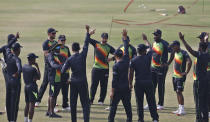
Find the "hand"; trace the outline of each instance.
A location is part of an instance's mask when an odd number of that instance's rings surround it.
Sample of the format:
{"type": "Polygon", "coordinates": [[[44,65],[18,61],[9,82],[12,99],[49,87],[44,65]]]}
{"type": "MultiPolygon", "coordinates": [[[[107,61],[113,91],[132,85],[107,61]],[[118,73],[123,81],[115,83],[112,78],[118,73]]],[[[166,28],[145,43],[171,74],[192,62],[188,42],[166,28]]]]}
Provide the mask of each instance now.
{"type": "Polygon", "coordinates": [[[96,29],[92,30],[88,33],[91,35],[95,34],[95,31],[96,29]]]}
{"type": "Polygon", "coordinates": [[[123,29],[122,35],[124,40],[128,39],[127,38],[127,30],[125,29],[123,29]]]}
{"type": "Polygon", "coordinates": [[[18,72],[17,72],[11,76],[15,77],[13,78],[18,78],[18,72]]]}
{"type": "Polygon", "coordinates": [[[184,40],[184,35],[180,32],[179,31],[179,36],[180,40],[184,40]]]}
{"type": "Polygon", "coordinates": [[[18,31],[16,34],[16,38],[19,39],[20,38],[19,33],[18,31]]]}
{"type": "Polygon", "coordinates": [[[35,62],[33,65],[37,67],[38,67],[38,63],[35,62]]]}
{"type": "Polygon", "coordinates": [[[188,73],[184,72],[180,74],[183,76],[186,76],[187,74],[188,73]]]}
{"type": "Polygon", "coordinates": [[[89,32],[89,27],[90,29],[89,25],[85,25],[87,32],[89,32]]]}
{"type": "Polygon", "coordinates": [[[108,58],[107,61],[108,62],[112,61],[114,59],[112,58],[108,58]]]}
{"type": "Polygon", "coordinates": [[[70,84],[70,80],[69,79],[66,83],[66,84],[70,84]]]}
{"type": "Polygon", "coordinates": [[[143,33],[142,32],[142,37],[144,41],[147,41],[147,36],[143,33]]]}
{"type": "Polygon", "coordinates": [[[111,92],[110,96],[111,100],[113,100],[114,92],[111,92]]]}
{"type": "Polygon", "coordinates": [[[207,42],[209,37],[209,33],[207,33],[204,38],[205,42],[207,42]]]}

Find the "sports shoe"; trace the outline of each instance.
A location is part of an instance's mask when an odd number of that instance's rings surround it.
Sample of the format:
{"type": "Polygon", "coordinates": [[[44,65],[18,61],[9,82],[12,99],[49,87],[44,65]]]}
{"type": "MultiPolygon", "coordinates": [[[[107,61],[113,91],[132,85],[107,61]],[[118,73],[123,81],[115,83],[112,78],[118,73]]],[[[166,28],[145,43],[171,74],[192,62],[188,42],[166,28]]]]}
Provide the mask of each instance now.
{"type": "Polygon", "coordinates": [[[148,110],[149,108],[148,104],[144,106],[144,110],[148,110]]]}
{"type": "Polygon", "coordinates": [[[209,113],[209,119],[210,117],[210,111],[209,113]]]}
{"type": "Polygon", "coordinates": [[[153,120],[153,122],[158,122],[158,120],[153,120]]]}
{"type": "Polygon", "coordinates": [[[103,102],[98,102],[98,105],[104,105],[103,102]]]}
{"type": "Polygon", "coordinates": [[[70,107],[69,107],[62,108],[62,111],[65,111],[70,112],[71,110],[71,108],[70,107]]]}
{"type": "Polygon", "coordinates": [[[157,110],[163,110],[164,108],[164,106],[158,105],[157,106],[157,110]]]}
{"type": "Polygon", "coordinates": [[[49,116],[49,112],[46,112],[45,116],[49,116]]]}
{"type": "Polygon", "coordinates": [[[51,118],[61,118],[63,117],[57,114],[53,113],[48,116],[51,118]]]}
{"type": "Polygon", "coordinates": [[[177,116],[181,116],[186,114],[187,113],[183,110],[185,109],[180,109],[178,113],[177,112],[177,116]]]}
{"type": "Polygon", "coordinates": [[[40,103],[41,102],[36,102],[35,105],[35,107],[38,107],[40,103]]]}
{"type": "Polygon", "coordinates": [[[172,111],[173,114],[178,114],[180,109],[175,110],[177,111],[172,111]]]}
{"type": "Polygon", "coordinates": [[[110,110],[110,106],[108,107],[106,107],[105,110],[108,111],[110,110]]]}
{"type": "Polygon", "coordinates": [[[54,110],[55,113],[58,113],[59,111],[59,109],[55,107],[54,110]]]}
{"type": "Polygon", "coordinates": [[[4,112],[0,112],[0,115],[4,114],[2,113],[4,112]]]}

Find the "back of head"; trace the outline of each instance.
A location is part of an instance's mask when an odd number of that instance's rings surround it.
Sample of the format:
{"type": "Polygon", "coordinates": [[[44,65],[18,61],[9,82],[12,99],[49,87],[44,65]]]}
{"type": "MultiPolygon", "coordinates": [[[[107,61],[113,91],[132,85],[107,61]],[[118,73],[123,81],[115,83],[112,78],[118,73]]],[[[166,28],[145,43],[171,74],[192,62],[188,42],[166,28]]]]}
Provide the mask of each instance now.
{"type": "Polygon", "coordinates": [[[123,57],[123,51],[121,49],[117,49],[114,54],[116,57],[121,58],[123,57]]]}
{"type": "Polygon", "coordinates": [[[17,38],[15,36],[14,34],[9,34],[7,40],[8,38],[8,45],[9,43],[9,42],[17,38]]]}
{"type": "Polygon", "coordinates": [[[77,52],[80,50],[80,44],[76,42],[75,41],[72,45],[72,51],[77,52]]]}

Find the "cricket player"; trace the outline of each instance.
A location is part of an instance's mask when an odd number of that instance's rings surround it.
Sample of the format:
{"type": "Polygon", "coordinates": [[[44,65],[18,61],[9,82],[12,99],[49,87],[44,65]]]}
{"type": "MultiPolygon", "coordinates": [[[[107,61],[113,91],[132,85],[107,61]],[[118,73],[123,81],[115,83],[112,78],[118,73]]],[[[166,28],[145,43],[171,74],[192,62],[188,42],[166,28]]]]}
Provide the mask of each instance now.
{"type": "Polygon", "coordinates": [[[6,103],[7,117],[9,122],[15,122],[17,119],[19,107],[19,103],[21,87],[21,74],[22,70],[21,59],[18,57],[20,54],[22,46],[18,43],[14,43],[12,46],[12,49],[9,45],[6,49],[6,55],[7,59],[6,64],[7,64],[6,73],[6,79],[7,77],[6,84],[6,103]]]}
{"type": "Polygon", "coordinates": [[[37,80],[40,80],[41,75],[38,64],[36,63],[36,59],[39,57],[34,54],[35,53],[29,53],[27,57],[28,60],[28,64],[25,64],[22,69],[23,73],[23,77],[25,84],[25,101],[26,103],[24,113],[24,122],[32,122],[33,117],[34,113],[35,102],[37,101],[38,95],[38,87],[36,83],[37,80]]]}
{"type": "Polygon", "coordinates": [[[38,95],[38,99],[35,105],[35,106],[39,106],[40,103],[46,89],[49,82],[48,79],[48,73],[49,69],[48,66],[49,68],[48,64],[50,63],[46,62],[49,60],[47,58],[49,54],[49,50],[52,45],[58,42],[56,41],[55,40],[56,34],[58,31],[53,28],[50,28],[47,30],[48,38],[46,41],[45,40],[42,46],[44,54],[44,60],[45,64],[44,73],[43,81],[39,90],[38,95]]]}
{"type": "Polygon", "coordinates": [[[100,97],[98,101],[99,106],[100,105],[103,105],[107,92],[108,79],[109,75],[109,61],[113,60],[111,59],[113,58],[108,58],[109,54],[114,54],[115,50],[114,48],[107,43],[108,39],[108,33],[102,33],[101,36],[101,42],[97,41],[93,39],[90,39],[90,44],[92,44],[94,48],[94,65],[92,71],[91,79],[92,79],[90,91],[90,101],[92,105],[93,103],[97,89],[97,88],[100,82],[100,97]]]}
{"type": "Polygon", "coordinates": [[[169,66],[174,59],[174,65],[173,70],[174,68],[173,74],[173,78],[172,78],[174,90],[176,92],[177,96],[178,104],[179,106],[177,110],[172,112],[173,113],[179,115],[185,115],[186,113],[184,109],[184,97],[183,95],[184,87],[187,75],[191,69],[192,61],[190,57],[187,52],[181,49],[180,46],[180,42],[176,40],[169,46],[172,48],[172,52],[173,52],[168,63],[169,66]],[[187,69],[186,67],[187,65],[187,69]]]}
{"type": "Polygon", "coordinates": [[[136,81],[134,86],[136,98],[137,106],[138,122],[144,122],[144,112],[143,107],[144,97],[144,93],[146,94],[146,98],[148,103],[151,116],[153,120],[153,122],[158,122],[159,117],[157,112],[157,108],[155,99],[154,90],[154,86],[152,80],[152,75],[150,67],[151,67],[152,51],[152,49],[150,43],[148,42],[146,37],[145,34],[142,34],[144,42],[145,41],[147,45],[147,46],[143,44],[139,44],[137,48],[137,49],[139,56],[138,56],[131,60],[130,66],[129,81],[131,87],[131,89],[133,85],[132,84],[134,73],[135,71],[135,81],[136,81]]]}
{"type": "Polygon", "coordinates": [[[131,99],[131,90],[129,86],[128,76],[129,62],[130,62],[128,48],[129,44],[128,46],[129,39],[128,41],[127,32],[125,28],[122,33],[123,37],[122,36],[123,40],[125,49],[125,52],[123,56],[123,51],[119,49],[115,51],[115,58],[116,62],[113,67],[113,76],[111,93],[110,98],[112,99],[110,111],[108,119],[109,122],[114,122],[114,120],[118,104],[119,104],[120,100],[122,100],[123,105],[125,109],[127,116],[127,122],[132,122],[132,116],[131,99]]]}
{"type": "MultiPolygon", "coordinates": [[[[188,52],[196,58],[194,64],[194,69],[193,76],[194,82],[193,89],[195,102],[196,108],[196,122],[208,122],[208,80],[207,71],[208,63],[210,60],[210,55],[206,52],[208,45],[208,44],[204,42],[200,42],[198,51],[193,50],[184,39],[184,35],[180,32],[179,33],[180,40],[181,40],[188,51],[188,52]]],[[[207,37],[208,39],[208,34],[207,37]]]]}
{"type": "MultiPolygon", "coordinates": [[[[154,41],[152,48],[153,51],[152,56],[151,67],[152,75],[152,79],[154,86],[155,89],[154,92],[156,91],[156,87],[158,86],[158,96],[159,100],[158,102],[157,109],[160,110],[164,109],[164,103],[165,85],[165,79],[168,69],[167,63],[168,59],[168,54],[169,50],[168,46],[169,46],[168,42],[167,42],[161,38],[162,36],[162,31],[158,29],[156,29],[153,34],[155,43],[154,41]]],[[[148,107],[146,104],[145,109],[148,109],[148,107]]]]}
{"type": "MultiPolygon", "coordinates": [[[[64,111],[69,111],[70,113],[70,107],[68,103],[68,99],[69,83],[69,71],[68,69],[65,73],[61,74],[61,89],[63,98],[62,109],[64,111]]],[[[60,54],[63,58],[62,64],[63,62],[64,64],[66,60],[71,56],[70,51],[68,47],[68,46],[65,45],[66,39],[65,35],[59,35],[58,40],[58,44],[61,44],[60,49],[60,54]]]]}
{"type": "Polygon", "coordinates": [[[48,79],[50,83],[49,95],[48,106],[48,110],[46,114],[46,116],[49,116],[51,118],[61,118],[61,116],[54,113],[54,109],[56,104],[58,94],[59,94],[61,87],[62,83],[61,82],[61,70],[63,63],[63,58],[60,54],[60,44],[53,44],[55,45],[51,46],[51,51],[49,55],[48,56],[48,67],[49,65],[48,79]]]}
{"type": "MultiPolygon", "coordinates": [[[[209,89],[208,87],[208,106],[209,118],[210,116],[210,63],[209,61],[207,71],[208,85],[209,89]]],[[[210,55],[210,41],[209,43],[208,38],[205,38],[208,33],[204,32],[202,32],[197,38],[201,39],[200,40],[200,42],[205,42],[209,45],[208,46],[207,50],[210,55]]]]}
{"type": "Polygon", "coordinates": [[[88,48],[90,37],[90,35],[94,34],[95,30],[89,32],[89,27],[90,26],[86,25],[86,31],[87,29],[86,37],[84,43],[83,48],[81,52],[79,52],[80,48],[80,47],[79,43],[75,42],[72,44],[72,48],[73,54],[70,58],[68,58],[62,68],[61,72],[64,73],[69,69],[71,69],[72,75],[71,73],[70,88],[70,100],[71,114],[71,118],[72,122],[77,122],[77,103],[78,95],[80,96],[81,106],[82,104],[83,112],[84,122],[89,122],[90,110],[90,102],[89,98],[88,85],[86,73],[86,60],[87,56],[88,48]]]}

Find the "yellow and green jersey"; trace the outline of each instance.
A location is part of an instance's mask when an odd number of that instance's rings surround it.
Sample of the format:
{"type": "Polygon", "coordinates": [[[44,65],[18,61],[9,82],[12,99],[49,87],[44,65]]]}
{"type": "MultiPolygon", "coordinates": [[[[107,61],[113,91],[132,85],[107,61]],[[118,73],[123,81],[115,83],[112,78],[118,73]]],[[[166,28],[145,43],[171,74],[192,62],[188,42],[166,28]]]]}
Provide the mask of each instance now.
{"type": "Polygon", "coordinates": [[[175,53],[174,62],[174,70],[173,77],[177,78],[181,78],[184,77],[180,74],[184,72],[185,72],[186,66],[186,62],[188,57],[189,59],[189,56],[187,52],[183,50],[180,51],[175,53]]]}

